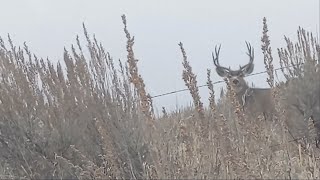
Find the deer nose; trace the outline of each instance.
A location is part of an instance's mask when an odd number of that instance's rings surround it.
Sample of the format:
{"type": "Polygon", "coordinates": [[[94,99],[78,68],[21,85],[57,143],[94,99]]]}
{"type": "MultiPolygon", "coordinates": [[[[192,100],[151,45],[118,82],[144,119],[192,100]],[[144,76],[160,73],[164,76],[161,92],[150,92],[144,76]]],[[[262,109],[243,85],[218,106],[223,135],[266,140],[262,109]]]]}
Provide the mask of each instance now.
{"type": "Polygon", "coordinates": [[[235,79],[232,81],[236,86],[239,82],[239,80],[235,79]]]}

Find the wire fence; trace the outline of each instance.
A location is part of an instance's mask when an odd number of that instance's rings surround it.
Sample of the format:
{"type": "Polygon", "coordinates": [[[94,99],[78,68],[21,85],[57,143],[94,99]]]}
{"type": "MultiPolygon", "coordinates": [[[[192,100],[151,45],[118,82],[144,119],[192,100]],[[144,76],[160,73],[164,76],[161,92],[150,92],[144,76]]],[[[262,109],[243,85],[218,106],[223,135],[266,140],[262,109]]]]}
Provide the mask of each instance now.
{"type": "MultiPolygon", "coordinates": [[[[152,99],[164,96],[178,93],[190,90],[187,88],[185,88],[183,89],[173,91],[160,94],[152,96],[151,97],[152,99]]],[[[297,65],[301,65],[305,63],[300,62],[302,63],[287,66],[275,68],[274,71],[275,72],[282,69],[287,68],[293,67],[297,65]]],[[[245,77],[254,76],[267,73],[267,70],[263,71],[255,73],[250,74],[245,77]]],[[[223,80],[218,80],[220,81],[216,81],[211,84],[217,84],[222,83],[225,81],[223,80]]],[[[207,84],[204,84],[199,86],[197,87],[200,88],[208,86],[207,84]]]]}

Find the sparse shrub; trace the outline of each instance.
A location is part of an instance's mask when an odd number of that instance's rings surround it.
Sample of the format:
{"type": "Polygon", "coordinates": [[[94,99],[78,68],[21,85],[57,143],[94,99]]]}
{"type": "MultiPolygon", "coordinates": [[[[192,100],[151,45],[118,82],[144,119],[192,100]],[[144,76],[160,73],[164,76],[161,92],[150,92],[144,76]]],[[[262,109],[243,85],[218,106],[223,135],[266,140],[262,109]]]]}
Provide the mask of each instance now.
{"type": "Polygon", "coordinates": [[[299,27],[298,34],[298,42],[294,43],[288,38],[286,36],[287,48],[278,49],[280,60],[285,64],[292,64],[294,70],[290,70],[289,68],[282,68],[288,70],[284,71],[285,76],[288,80],[285,89],[282,93],[284,103],[289,110],[285,116],[285,120],[289,126],[289,130],[294,139],[301,141],[302,138],[308,142],[313,144],[320,140],[319,132],[320,128],[320,74],[317,68],[319,61],[319,45],[313,37],[311,33],[307,32],[303,29],[299,27]],[[310,117],[312,119],[313,127],[308,126],[310,117]]]}

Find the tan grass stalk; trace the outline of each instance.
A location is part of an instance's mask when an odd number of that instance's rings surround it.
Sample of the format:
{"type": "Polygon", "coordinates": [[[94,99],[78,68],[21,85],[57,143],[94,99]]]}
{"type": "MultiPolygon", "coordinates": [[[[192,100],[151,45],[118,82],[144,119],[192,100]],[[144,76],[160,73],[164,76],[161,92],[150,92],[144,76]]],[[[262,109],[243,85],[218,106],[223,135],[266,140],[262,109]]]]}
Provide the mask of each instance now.
{"type": "Polygon", "coordinates": [[[179,44],[181,52],[182,52],[183,60],[183,62],[182,63],[184,68],[182,76],[183,79],[190,92],[193,99],[194,104],[199,116],[201,119],[205,118],[204,111],[203,102],[202,104],[201,99],[199,94],[199,90],[197,84],[196,75],[192,72],[192,68],[189,63],[187,59],[187,56],[182,43],[180,42],[179,44]]]}
{"type": "Polygon", "coordinates": [[[262,52],[263,50],[265,68],[266,68],[268,76],[267,81],[270,87],[273,88],[274,86],[274,69],[273,62],[272,51],[270,46],[270,42],[269,38],[268,33],[267,21],[265,17],[263,19],[263,35],[261,39],[262,43],[262,52]]]}
{"type": "Polygon", "coordinates": [[[141,76],[138,71],[137,61],[138,61],[135,57],[133,49],[134,41],[134,37],[131,37],[131,36],[127,28],[127,24],[126,17],[125,15],[122,15],[122,19],[124,26],[124,31],[126,35],[127,41],[127,50],[128,54],[127,56],[127,60],[129,67],[130,77],[130,81],[134,86],[139,95],[141,108],[142,111],[147,118],[148,124],[154,127],[154,118],[155,120],[151,96],[146,91],[145,84],[141,76]]]}
{"type": "Polygon", "coordinates": [[[234,90],[227,79],[225,77],[224,80],[227,85],[227,95],[229,99],[231,102],[232,106],[234,110],[235,115],[236,114],[239,121],[238,122],[242,124],[244,123],[245,117],[244,110],[242,106],[238,100],[236,96],[236,94],[234,90]]]}
{"type": "Polygon", "coordinates": [[[209,91],[210,94],[209,99],[209,106],[212,112],[215,112],[216,110],[215,94],[215,91],[214,90],[212,81],[210,77],[211,75],[211,70],[209,69],[207,69],[207,84],[209,91]]]}

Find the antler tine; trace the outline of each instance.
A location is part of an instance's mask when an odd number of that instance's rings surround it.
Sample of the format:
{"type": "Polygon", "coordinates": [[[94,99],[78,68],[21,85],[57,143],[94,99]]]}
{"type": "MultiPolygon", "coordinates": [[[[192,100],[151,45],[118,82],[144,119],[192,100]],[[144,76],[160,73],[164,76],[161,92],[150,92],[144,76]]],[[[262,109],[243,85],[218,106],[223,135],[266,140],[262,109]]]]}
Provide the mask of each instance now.
{"type": "Polygon", "coordinates": [[[246,44],[248,51],[246,54],[248,55],[250,59],[249,63],[252,63],[254,59],[254,48],[250,45],[251,44],[246,41],[246,44]]]}
{"type": "Polygon", "coordinates": [[[212,51],[212,55],[213,61],[216,66],[220,66],[219,63],[218,58],[219,60],[219,55],[221,47],[221,43],[219,46],[219,49],[216,45],[215,48],[215,56],[213,52],[212,51]]]}
{"type": "Polygon", "coordinates": [[[219,55],[221,47],[221,43],[218,48],[218,46],[215,46],[215,55],[212,51],[212,56],[214,64],[218,70],[219,69],[220,69],[224,71],[228,72],[231,70],[228,68],[224,67],[219,64],[219,55]]]}
{"type": "Polygon", "coordinates": [[[248,52],[246,53],[249,57],[250,58],[249,63],[243,66],[241,66],[240,71],[245,72],[250,74],[253,70],[253,66],[254,54],[254,50],[252,46],[246,41],[246,45],[248,50],[248,52]]]}

